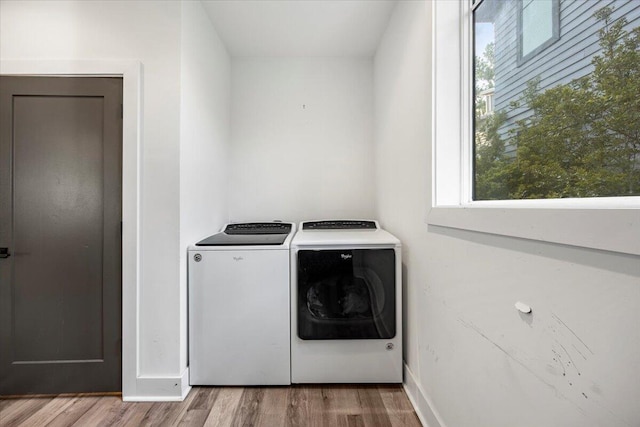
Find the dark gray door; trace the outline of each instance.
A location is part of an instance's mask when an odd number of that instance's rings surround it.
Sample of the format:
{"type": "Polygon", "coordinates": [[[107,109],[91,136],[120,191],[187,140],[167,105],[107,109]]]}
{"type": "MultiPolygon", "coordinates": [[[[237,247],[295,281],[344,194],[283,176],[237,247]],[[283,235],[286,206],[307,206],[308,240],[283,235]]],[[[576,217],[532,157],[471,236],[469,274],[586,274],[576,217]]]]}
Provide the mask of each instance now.
{"type": "Polygon", "coordinates": [[[121,391],[121,224],[122,78],[26,77],[0,76],[0,249],[0,312],[0,395],[14,394],[121,391]]]}

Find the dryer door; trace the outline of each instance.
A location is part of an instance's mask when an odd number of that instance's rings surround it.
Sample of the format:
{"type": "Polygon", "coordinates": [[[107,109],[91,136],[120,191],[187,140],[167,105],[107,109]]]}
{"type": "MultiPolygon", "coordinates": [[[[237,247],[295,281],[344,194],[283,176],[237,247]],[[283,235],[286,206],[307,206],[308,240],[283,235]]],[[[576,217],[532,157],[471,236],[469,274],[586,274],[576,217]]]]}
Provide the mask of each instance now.
{"type": "Polygon", "coordinates": [[[386,249],[318,250],[299,250],[298,255],[298,290],[297,313],[298,336],[304,340],[357,339],[390,339],[396,335],[395,314],[395,250],[390,248],[386,249]]]}

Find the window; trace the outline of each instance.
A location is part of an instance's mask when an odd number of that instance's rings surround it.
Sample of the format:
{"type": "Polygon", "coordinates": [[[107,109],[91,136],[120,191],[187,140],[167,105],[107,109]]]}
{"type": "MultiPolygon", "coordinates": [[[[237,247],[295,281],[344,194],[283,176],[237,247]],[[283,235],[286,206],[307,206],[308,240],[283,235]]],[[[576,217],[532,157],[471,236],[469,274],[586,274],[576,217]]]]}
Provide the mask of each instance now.
{"type": "Polygon", "coordinates": [[[637,94],[640,89],[640,10],[631,3],[635,0],[616,0],[605,5],[600,2],[577,3],[573,0],[477,0],[473,8],[474,70],[474,131],[475,143],[473,200],[541,199],[640,196],[640,103],[637,94]],[[561,3],[564,11],[563,22],[566,30],[559,31],[559,12],[561,3]],[[486,98],[490,90],[492,101],[486,98]]]}
{"type": "MultiPolygon", "coordinates": [[[[474,135],[478,129],[474,112],[478,109],[474,80],[474,57],[484,51],[474,44],[474,25],[482,22],[474,11],[489,7],[489,0],[479,1],[461,0],[431,2],[432,72],[432,141],[431,166],[433,180],[430,189],[430,207],[425,220],[431,226],[445,227],[631,254],[640,255],[640,196],[634,195],[619,197],[577,197],[572,195],[543,199],[503,198],[474,198],[476,147],[474,135]]],[[[564,83],[550,62],[541,60],[563,43],[561,39],[535,60],[527,63],[537,65],[530,69],[531,76],[518,74],[524,67],[517,67],[518,43],[515,31],[519,1],[496,1],[493,16],[506,17],[507,6],[512,7],[510,39],[512,74],[508,80],[496,69],[494,77],[493,116],[498,114],[512,102],[506,101],[504,89],[507,82],[535,82],[536,73],[540,74],[543,81],[546,76],[556,76],[555,88],[571,82],[570,78],[564,83]]],[[[594,34],[575,39],[579,53],[572,56],[577,60],[585,55],[587,65],[584,70],[590,72],[592,57],[586,55],[598,46],[598,31],[594,34]]],[[[614,0],[608,3],[616,8],[611,18],[616,19],[635,9],[632,1],[614,0]]],[[[518,146],[505,137],[503,160],[516,159],[518,146]]],[[[583,17],[584,25],[574,27],[568,34],[583,32],[586,27],[593,27],[597,17],[583,17]]],[[[520,104],[520,109],[514,109],[513,123],[526,119],[526,106],[520,104]]],[[[489,36],[500,41],[500,29],[494,19],[495,26],[487,26],[489,36]]],[[[639,24],[640,20],[627,14],[625,31],[639,24]]],[[[571,6],[575,9],[582,9],[601,2],[587,2],[575,1],[571,6]]],[[[497,45],[494,50],[496,63],[507,62],[497,45]]],[[[557,122],[566,122],[565,117],[554,116],[557,122]]],[[[627,123],[640,123],[639,119],[633,119],[627,123]]],[[[518,136],[517,130],[507,135],[518,136]]],[[[637,107],[629,111],[639,112],[637,107]]]]}
{"type": "Polygon", "coordinates": [[[559,18],[560,14],[559,7],[559,0],[521,0],[519,5],[518,24],[519,55],[519,61],[524,62],[531,58],[551,44],[559,38],[559,18]]]}

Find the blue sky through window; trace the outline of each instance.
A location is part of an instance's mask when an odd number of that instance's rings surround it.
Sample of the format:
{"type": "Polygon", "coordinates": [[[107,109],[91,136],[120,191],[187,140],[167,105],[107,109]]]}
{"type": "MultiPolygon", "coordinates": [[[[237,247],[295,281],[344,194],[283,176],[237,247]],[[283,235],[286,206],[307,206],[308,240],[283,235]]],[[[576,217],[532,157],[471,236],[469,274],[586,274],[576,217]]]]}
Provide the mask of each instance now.
{"type": "Polygon", "coordinates": [[[486,46],[490,43],[494,41],[494,23],[475,23],[475,54],[479,56],[484,52],[486,46]]]}

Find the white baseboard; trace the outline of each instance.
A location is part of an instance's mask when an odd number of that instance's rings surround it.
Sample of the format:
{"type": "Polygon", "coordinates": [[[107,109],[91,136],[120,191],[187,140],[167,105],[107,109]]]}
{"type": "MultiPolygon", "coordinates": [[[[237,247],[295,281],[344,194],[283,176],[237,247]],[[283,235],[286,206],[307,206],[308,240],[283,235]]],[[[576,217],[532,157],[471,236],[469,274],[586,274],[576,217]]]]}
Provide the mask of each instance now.
{"type": "Polygon", "coordinates": [[[139,376],[136,381],[136,395],[132,396],[127,396],[123,395],[123,401],[155,402],[156,401],[183,401],[186,397],[191,389],[189,382],[189,370],[187,367],[180,376],[172,377],[161,377],[139,376]]]}
{"type": "Polygon", "coordinates": [[[420,386],[415,376],[408,366],[404,363],[404,389],[420,420],[424,427],[446,427],[446,426],[433,405],[431,401],[420,386]]]}

